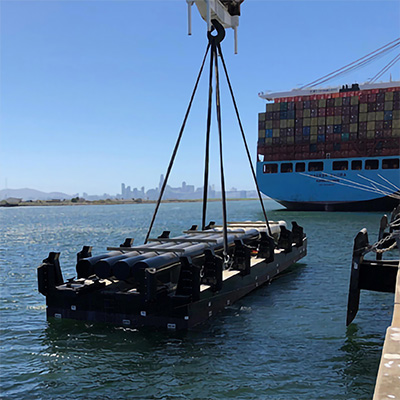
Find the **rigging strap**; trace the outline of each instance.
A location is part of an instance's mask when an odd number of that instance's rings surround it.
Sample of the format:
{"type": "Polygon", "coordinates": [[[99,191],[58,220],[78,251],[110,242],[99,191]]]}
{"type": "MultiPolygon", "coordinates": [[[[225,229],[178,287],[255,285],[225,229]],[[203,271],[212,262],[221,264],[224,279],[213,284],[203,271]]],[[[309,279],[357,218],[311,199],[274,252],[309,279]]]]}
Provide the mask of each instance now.
{"type": "Polygon", "coordinates": [[[244,132],[235,98],[233,92],[220,44],[225,36],[225,30],[221,24],[216,20],[211,20],[212,24],[217,33],[216,35],[212,35],[211,31],[207,33],[209,42],[202,63],[182,125],[169,163],[164,181],[162,185],[153,216],[144,243],[148,242],[156,217],[172,168],[179,146],[188,117],[205,63],[206,58],[211,47],[210,64],[208,105],[204,175],[203,200],[202,230],[205,230],[208,192],[209,166],[209,155],[211,123],[212,100],[213,84],[213,75],[215,72],[215,85],[216,109],[218,129],[221,184],[223,224],[223,246],[224,264],[226,268],[229,264],[227,220],[225,180],[223,160],[222,129],[219,74],[218,65],[218,54],[221,58],[239,125],[250,166],[270,237],[272,234],[262,199],[244,132]]]}
{"type": "Polygon", "coordinates": [[[272,234],[271,230],[264,205],[259,187],[257,180],[256,175],[251,158],[250,152],[248,146],[243,127],[241,121],[237,105],[229,77],[227,69],[220,45],[218,45],[218,49],[221,59],[227,81],[237,118],[241,133],[246,152],[251,170],[256,188],[258,196],[263,213],[265,219],[269,234],[272,238],[272,234]]]}
{"type": "MultiPolygon", "coordinates": [[[[209,37],[209,46],[211,47],[210,60],[209,82],[208,105],[207,119],[206,138],[205,159],[204,174],[203,197],[202,223],[202,230],[205,230],[206,226],[206,218],[207,206],[208,190],[209,180],[208,182],[209,172],[209,155],[210,137],[211,125],[212,103],[213,79],[213,65],[215,52],[213,42],[209,37]]],[[[214,37],[210,34],[211,38],[214,37]]]]}
{"type": "Polygon", "coordinates": [[[210,42],[212,40],[212,50],[216,53],[214,54],[215,64],[216,90],[216,103],[217,119],[218,129],[219,143],[220,165],[221,188],[222,202],[223,224],[224,250],[223,252],[224,256],[224,262],[225,266],[229,261],[228,250],[227,223],[226,201],[225,184],[225,179],[223,161],[222,127],[221,112],[220,93],[217,48],[220,44],[220,41],[225,37],[225,31],[223,27],[217,21],[213,20],[212,23],[216,27],[218,34],[210,40],[211,33],[208,34],[210,42]],[[217,39],[222,37],[223,38],[218,41],[217,39]],[[220,33],[223,32],[223,35],[220,33]]]}
{"type": "Polygon", "coordinates": [[[198,86],[208,52],[210,48],[210,45],[208,45],[205,53],[199,73],[192,93],[186,113],[178,136],[168,167],[167,171],[160,193],[152,219],[145,239],[144,244],[147,243],[152,230],[159,207],[167,184],[168,180],[179,146],[183,133],[187,120],[198,86]]]}

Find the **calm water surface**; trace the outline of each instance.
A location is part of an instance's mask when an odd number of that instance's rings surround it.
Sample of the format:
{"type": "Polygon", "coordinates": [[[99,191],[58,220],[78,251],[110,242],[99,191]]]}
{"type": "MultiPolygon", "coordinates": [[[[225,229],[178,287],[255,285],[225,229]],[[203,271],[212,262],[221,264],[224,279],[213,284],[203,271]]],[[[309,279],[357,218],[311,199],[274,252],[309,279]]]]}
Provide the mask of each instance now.
{"type": "MultiPolygon", "coordinates": [[[[371,399],[386,327],[390,324],[393,302],[392,294],[362,293],[359,313],[353,325],[346,329],[345,320],[353,237],[363,227],[367,227],[371,242],[376,240],[381,213],[299,213],[280,210],[276,203],[266,201],[270,220],[295,220],[304,227],[309,239],[308,256],[281,278],[249,295],[192,332],[176,333],[132,330],[101,325],[67,321],[46,322],[44,297],[37,292],[36,268],[50,251],[61,251],[61,264],[65,278],[75,276],[76,253],[85,245],[92,245],[94,254],[101,254],[107,246],[118,246],[127,237],[134,237],[137,244],[142,243],[155,205],[40,207],[0,209],[1,366],[1,399],[175,399],[371,399]]],[[[168,228],[174,235],[200,221],[201,203],[162,204],[152,236],[168,228]]],[[[256,201],[228,202],[229,220],[263,219],[256,201]]],[[[220,222],[220,204],[211,202],[209,218],[220,222]]]]}

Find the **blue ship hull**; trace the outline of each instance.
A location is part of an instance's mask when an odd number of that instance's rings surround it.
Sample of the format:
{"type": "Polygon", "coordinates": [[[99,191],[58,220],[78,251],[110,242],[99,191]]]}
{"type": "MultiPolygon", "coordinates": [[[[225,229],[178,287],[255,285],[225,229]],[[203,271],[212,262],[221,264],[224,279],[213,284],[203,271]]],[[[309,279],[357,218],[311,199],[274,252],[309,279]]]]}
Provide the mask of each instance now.
{"type": "Polygon", "coordinates": [[[318,211],[390,211],[399,204],[399,200],[390,196],[399,194],[400,178],[400,172],[399,168],[387,169],[382,169],[382,160],[399,158],[398,157],[374,157],[379,163],[379,168],[371,170],[363,168],[359,170],[333,170],[332,162],[347,160],[351,166],[351,160],[360,160],[364,167],[366,158],[344,159],[294,160],[257,162],[257,178],[260,189],[263,193],[291,210],[318,211]],[[305,163],[305,171],[301,172],[281,172],[281,164],[289,164],[292,163],[294,171],[297,163],[305,163]],[[323,162],[323,171],[309,171],[310,162],[323,162]],[[277,172],[266,173],[266,165],[277,165],[277,172]]]}

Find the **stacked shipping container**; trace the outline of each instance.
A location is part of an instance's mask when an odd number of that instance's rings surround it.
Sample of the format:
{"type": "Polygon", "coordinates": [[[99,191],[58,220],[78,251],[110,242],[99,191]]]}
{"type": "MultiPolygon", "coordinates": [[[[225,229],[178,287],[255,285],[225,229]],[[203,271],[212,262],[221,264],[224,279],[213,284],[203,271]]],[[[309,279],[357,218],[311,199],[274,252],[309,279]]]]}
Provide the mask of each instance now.
{"type": "Polygon", "coordinates": [[[259,115],[258,155],[267,161],[361,157],[367,157],[399,155],[400,133],[400,86],[391,88],[353,91],[275,99],[275,102],[266,104],[266,112],[259,115]]]}

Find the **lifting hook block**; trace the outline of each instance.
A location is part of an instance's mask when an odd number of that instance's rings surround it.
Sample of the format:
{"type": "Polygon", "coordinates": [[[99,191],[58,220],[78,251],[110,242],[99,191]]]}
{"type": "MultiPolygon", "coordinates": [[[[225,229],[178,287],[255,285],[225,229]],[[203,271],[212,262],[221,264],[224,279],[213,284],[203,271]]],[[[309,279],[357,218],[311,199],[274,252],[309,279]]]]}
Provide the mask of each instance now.
{"type": "Polygon", "coordinates": [[[225,30],[223,26],[216,19],[212,19],[211,21],[213,28],[215,28],[217,32],[217,34],[212,36],[211,31],[207,31],[207,36],[210,44],[218,45],[219,44],[224,40],[225,36],[225,30]]]}

